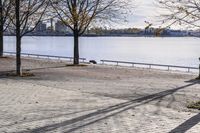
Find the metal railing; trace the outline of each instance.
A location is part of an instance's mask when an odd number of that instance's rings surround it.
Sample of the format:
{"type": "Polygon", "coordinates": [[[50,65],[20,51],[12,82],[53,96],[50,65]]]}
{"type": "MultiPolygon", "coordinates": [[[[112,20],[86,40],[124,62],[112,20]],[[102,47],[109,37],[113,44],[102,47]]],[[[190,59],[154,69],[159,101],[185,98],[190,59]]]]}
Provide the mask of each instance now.
{"type": "Polygon", "coordinates": [[[128,64],[133,66],[131,67],[135,67],[135,65],[149,66],[147,67],[150,69],[152,69],[152,67],[166,67],[169,72],[170,70],[170,68],[176,68],[187,69],[187,72],[191,72],[191,70],[197,70],[200,68],[196,67],[191,67],[183,66],[169,65],[156,64],[144,63],[132,62],[120,61],[106,60],[101,60],[102,64],[105,64],[106,62],[109,63],[116,63],[117,66],[119,66],[119,64],[128,64]]]}
{"type": "MultiPolygon", "coordinates": [[[[34,57],[39,58],[43,58],[54,59],[63,60],[61,59],[66,59],[70,61],[73,61],[73,57],[58,56],[48,55],[34,54],[25,53],[21,53],[22,56],[34,57]]],[[[4,52],[4,54],[13,55],[17,54],[14,52],[4,52]]],[[[86,58],[79,58],[80,61],[85,62],[86,60],[86,58]]]]}

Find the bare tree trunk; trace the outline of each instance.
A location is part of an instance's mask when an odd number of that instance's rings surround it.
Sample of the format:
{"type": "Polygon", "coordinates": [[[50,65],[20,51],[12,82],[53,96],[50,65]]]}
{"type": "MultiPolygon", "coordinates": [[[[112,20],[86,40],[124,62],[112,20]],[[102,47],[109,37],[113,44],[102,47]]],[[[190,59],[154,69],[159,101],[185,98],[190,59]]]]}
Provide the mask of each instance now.
{"type": "Polygon", "coordinates": [[[2,6],[2,0],[0,0],[0,57],[4,56],[3,55],[3,6],[2,8],[3,4],[2,6]]]}
{"type": "Polygon", "coordinates": [[[22,74],[21,69],[21,37],[20,36],[16,36],[16,47],[17,45],[16,49],[17,53],[16,51],[16,64],[17,76],[21,76],[21,72],[22,74]]]}
{"type": "Polygon", "coordinates": [[[77,30],[74,30],[74,65],[79,65],[79,35],[77,30]]]}
{"type": "Polygon", "coordinates": [[[3,45],[3,31],[1,29],[2,29],[2,25],[0,25],[0,56],[1,58],[3,55],[3,48],[4,50],[3,45]]]}
{"type": "Polygon", "coordinates": [[[21,42],[20,27],[20,15],[19,11],[20,5],[20,1],[18,0],[16,0],[16,8],[15,6],[16,10],[15,8],[16,14],[16,66],[17,76],[21,76],[21,42]]]}

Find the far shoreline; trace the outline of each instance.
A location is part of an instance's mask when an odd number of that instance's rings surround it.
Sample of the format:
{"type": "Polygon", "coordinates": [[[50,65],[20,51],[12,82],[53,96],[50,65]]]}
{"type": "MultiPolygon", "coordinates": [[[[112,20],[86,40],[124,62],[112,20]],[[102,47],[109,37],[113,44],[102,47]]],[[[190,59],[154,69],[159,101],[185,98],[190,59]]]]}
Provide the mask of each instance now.
{"type": "MultiPolygon", "coordinates": [[[[181,37],[185,38],[187,37],[190,38],[200,38],[200,37],[196,36],[143,36],[129,35],[83,35],[79,37],[136,37],[151,38],[183,38],[181,37]]],[[[26,35],[23,37],[73,37],[73,35],[26,35]]],[[[6,37],[15,37],[15,35],[3,35],[6,37]]]]}

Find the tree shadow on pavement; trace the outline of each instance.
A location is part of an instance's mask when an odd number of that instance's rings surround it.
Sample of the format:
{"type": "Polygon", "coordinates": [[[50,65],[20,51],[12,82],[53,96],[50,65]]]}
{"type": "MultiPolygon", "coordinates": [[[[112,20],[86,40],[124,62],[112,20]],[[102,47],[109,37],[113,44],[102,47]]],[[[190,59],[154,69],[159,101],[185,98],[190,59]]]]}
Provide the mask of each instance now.
{"type": "Polygon", "coordinates": [[[176,132],[185,133],[186,132],[200,122],[200,113],[196,115],[187,120],[183,123],[169,132],[170,133],[178,133],[176,132]]]}
{"type": "Polygon", "coordinates": [[[188,81],[184,81],[187,83],[193,83],[200,84],[200,79],[192,79],[188,81]]]}
{"type": "MultiPolygon", "coordinates": [[[[175,128],[168,133],[175,133],[179,132],[184,133],[186,132],[200,122],[200,113],[199,113],[194,116],[190,118],[180,125],[175,128]]],[[[200,84],[200,80],[198,79],[193,79],[185,82],[190,83],[200,84]]]]}
{"type": "Polygon", "coordinates": [[[157,100],[161,99],[166,96],[170,95],[177,92],[178,91],[194,85],[197,83],[195,82],[179,87],[168,90],[153,94],[149,95],[139,98],[122,103],[107,107],[108,108],[101,109],[91,113],[81,116],[68,120],[58,123],[45,126],[33,129],[27,132],[35,133],[36,132],[46,132],[53,131],[57,129],[62,128],[63,130],[63,132],[69,133],[90,125],[105,119],[112,117],[130,109],[134,109],[136,107],[146,104],[155,100],[157,100]]]}

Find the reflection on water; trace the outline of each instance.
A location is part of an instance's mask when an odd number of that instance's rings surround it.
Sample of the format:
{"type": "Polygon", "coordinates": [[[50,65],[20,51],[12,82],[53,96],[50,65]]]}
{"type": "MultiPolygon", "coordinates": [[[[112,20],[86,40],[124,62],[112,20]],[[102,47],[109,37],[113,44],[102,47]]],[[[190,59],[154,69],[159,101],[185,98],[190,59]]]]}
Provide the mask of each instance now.
{"type": "MultiPolygon", "coordinates": [[[[88,59],[86,60],[91,60],[91,59],[99,61],[99,60],[104,59],[139,62],[152,63],[169,64],[176,65],[189,66],[193,66],[197,67],[199,63],[198,59],[200,56],[200,38],[181,37],[179,38],[175,37],[169,38],[156,38],[134,37],[81,37],[80,40],[80,56],[88,59]]],[[[73,56],[73,37],[24,37],[22,41],[22,52],[38,54],[58,55],[63,56],[73,56]]],[[[5,51],[15,51],[15,37],[5,37],[5,51]]]]}

